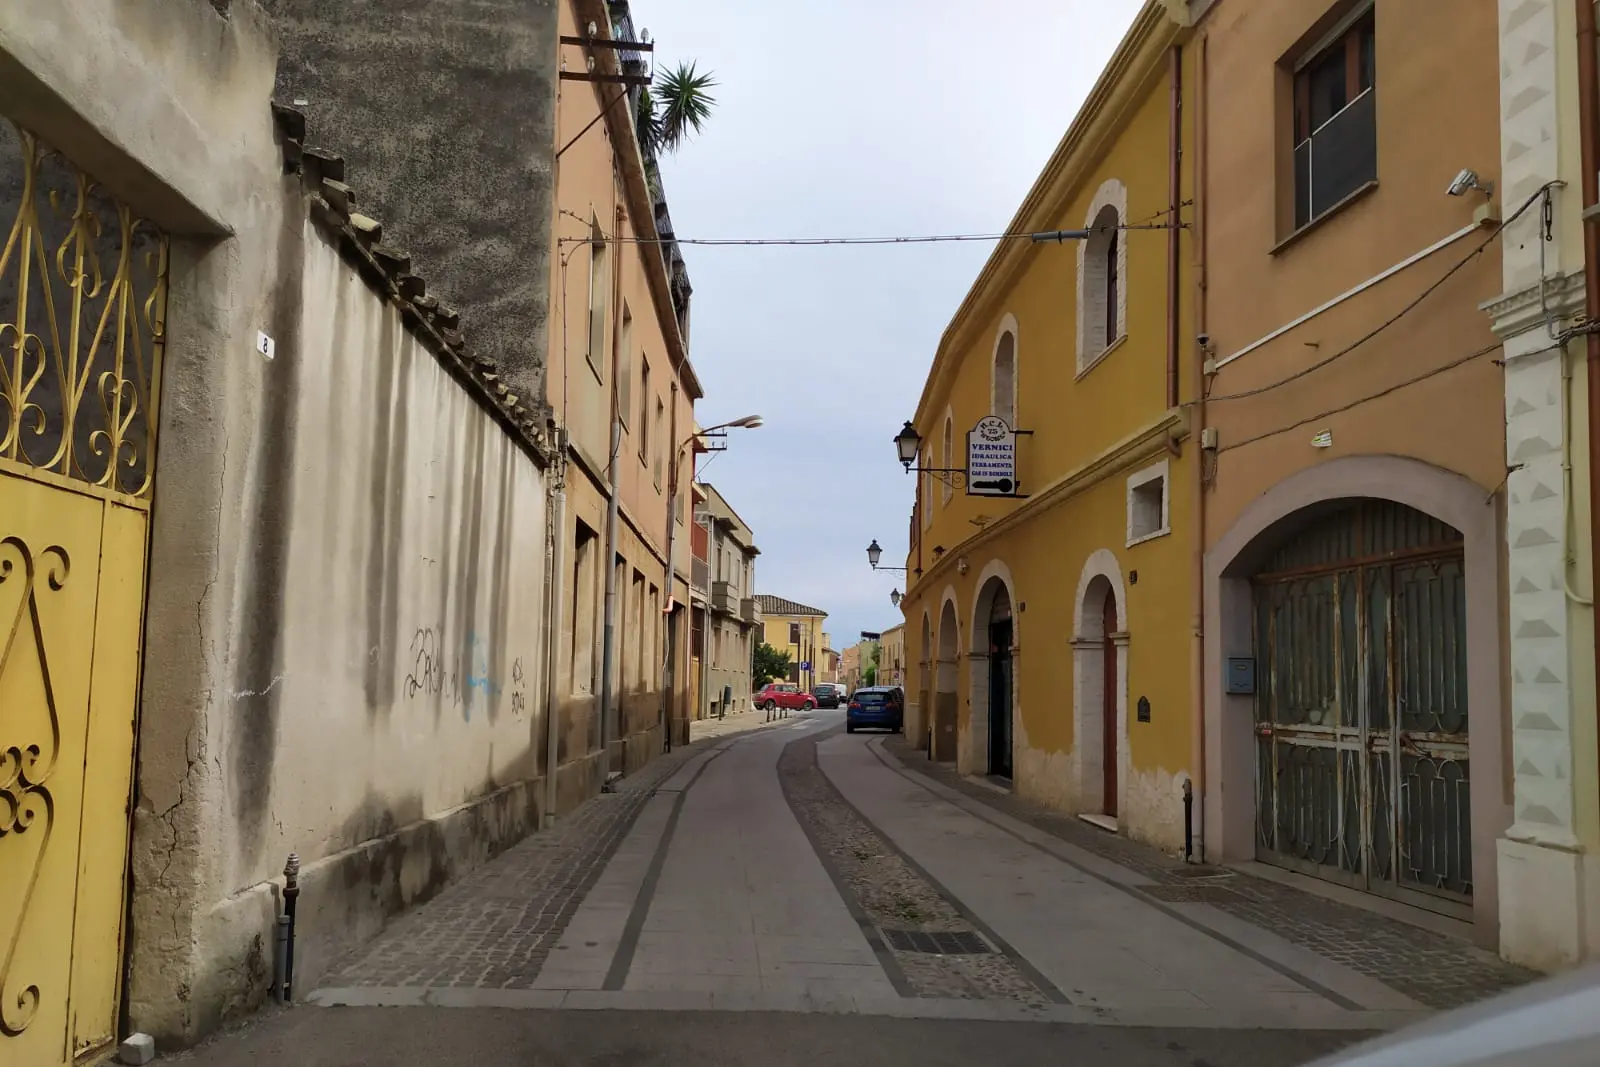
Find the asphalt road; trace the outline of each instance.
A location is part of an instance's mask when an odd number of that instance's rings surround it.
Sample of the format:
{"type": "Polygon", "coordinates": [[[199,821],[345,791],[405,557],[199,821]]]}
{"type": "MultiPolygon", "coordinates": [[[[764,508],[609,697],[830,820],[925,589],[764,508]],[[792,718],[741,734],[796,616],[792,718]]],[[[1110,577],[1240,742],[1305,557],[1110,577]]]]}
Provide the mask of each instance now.
{"type": "Polygon", "coordinates": [[[353,1067],[442,1064],[486,1067],[812,1067],[822,1063],[862,1064],[874,1067],[1039,1067],[1055,1063],[1092,1067],[1286,1067],[1303,1064],[1360,1040],[1361,1033],[1275,1030],[1194,1030],[739,1012],[557,1011],[433,1008],[296,1008],[269,1013],[197,1049],[162,1060],[202,1067],[240,1067],[273,1062],[305,1067],[353,1067]]]}

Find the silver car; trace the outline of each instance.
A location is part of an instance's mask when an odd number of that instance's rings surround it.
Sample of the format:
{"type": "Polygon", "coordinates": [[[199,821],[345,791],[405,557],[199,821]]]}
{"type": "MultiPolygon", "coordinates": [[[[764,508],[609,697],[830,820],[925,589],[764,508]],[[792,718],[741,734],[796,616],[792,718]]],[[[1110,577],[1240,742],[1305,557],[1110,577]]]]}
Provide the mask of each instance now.
{"type": "Polygon", "coordinates": [[[1431,1019],[1318,1062],[1317,1067],[1591,1067],[1600,1063],[1600,967],[1591,967],[1531,985],[1431,1019]]]}

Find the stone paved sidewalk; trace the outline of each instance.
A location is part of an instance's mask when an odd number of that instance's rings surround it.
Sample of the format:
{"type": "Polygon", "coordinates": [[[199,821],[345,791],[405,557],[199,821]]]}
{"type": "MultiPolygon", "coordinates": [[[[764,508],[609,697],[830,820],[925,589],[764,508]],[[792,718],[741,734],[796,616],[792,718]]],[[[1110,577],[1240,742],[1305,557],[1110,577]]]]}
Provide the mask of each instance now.
{"type": "Polygon", "coordinates": [[[709,741],[766,726],[762,714],[748,714],[708,723],[716,729],[692,729],[692,744],[678,747],[616,783],[616,792],[595,796],[562,818],[549,830],[532,834],[489,863],[447,887],[437,897],[395,920],[385,931],[333,969],[320,984],[325,987],[531,988],[550,952],[656,788],[709,741]]]}
{"type": "Polygon", "coordinates": [[[1089,826],[1074,817],[1057,814],[1016,796],[974,783],[958,774],[953,765],[933,763],[899,737],[886,739],[884,746],[909,771],[927,777],[1010,816],[1152,879],[1151,895],[1167,900],[1201,901],[1379,981],[1430,1007],[1449,1010],[1538,978],[1534,972],[1510,964],[1465,941],[1239,871],[1216,871],[1223,877],[1195,880],[1195,868],[1156,850],[1089,826]]]}

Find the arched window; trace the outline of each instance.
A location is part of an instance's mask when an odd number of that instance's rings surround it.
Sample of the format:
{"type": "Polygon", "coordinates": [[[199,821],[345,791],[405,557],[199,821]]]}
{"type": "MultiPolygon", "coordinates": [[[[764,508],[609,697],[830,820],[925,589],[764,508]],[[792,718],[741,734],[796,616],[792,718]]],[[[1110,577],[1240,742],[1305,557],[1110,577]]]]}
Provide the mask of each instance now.
{"type": "Polygon", "coordinates": [[[1087,225],[1091,236],[1079,243],[1078,302],[1078,367],[1080,374],[1094,364],[1126,331],[1127,279],[1126,243],[1119,228],[1126,218],[1126,191],[1120,182],[1110,178],[1103,184],[1092,202],[1087,225]]]}
{"type": "MultiPolygon", "coordinates": [[[[958,465],[954,462],[953,419],[951,414],[947,412],[943,425],[941,466],[948,469],[952,468],[958,465]]],[[[943,484],[942,495],[942,503],[948,504],[953,494],[953,490],[948,476],[943,484]]]]}
{"type": "Polygon", "coordinates": [[[1007,425],[1016,428],[1017,387],[1017,362],[1016,319],[1008,314],[1002,321],[995,345],[993,360],[990,413],[1006,420],[1007,425]]]}

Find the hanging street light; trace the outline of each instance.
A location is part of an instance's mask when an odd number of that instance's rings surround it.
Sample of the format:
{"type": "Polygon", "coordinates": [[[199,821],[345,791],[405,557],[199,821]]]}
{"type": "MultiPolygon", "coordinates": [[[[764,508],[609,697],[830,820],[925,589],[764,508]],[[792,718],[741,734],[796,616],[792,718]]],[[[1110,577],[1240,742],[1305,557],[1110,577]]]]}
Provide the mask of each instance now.
{"type": "Polygon", "coordinates": [[[874,570],[894,571],[905,573],[906,569],[887,566],[879,566],[882,555],[882,549],[874,537],[867,549],[867,554],[870,566],[874,570]]]}
{"type": "Polygon", "coordinates": [[[897,449],[899,460],[908,471],[916,460],[920,449],[921,439],[911,421],[908,420],[894,439],[897,449]]]}
{"type": "Polygon", "coordinates": [[[890,596],[891,603],[893,607],[898,608],[902,600],[902,595],[899,590],[896,588],[891,591],[890,596]]]}

